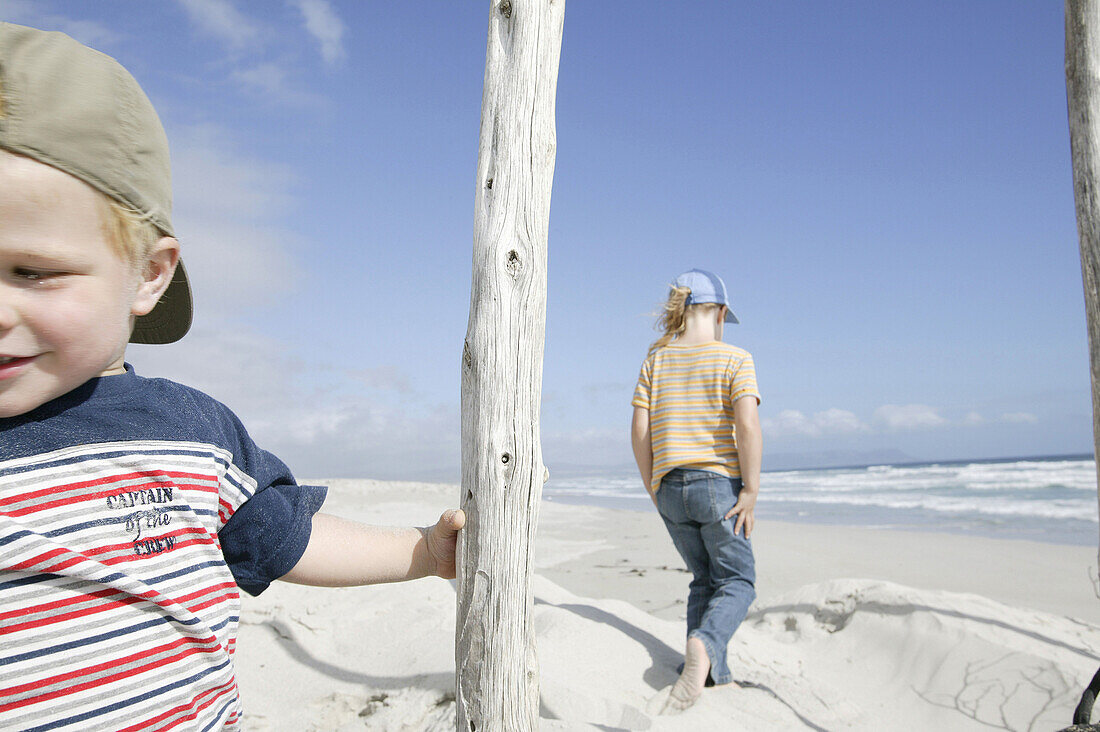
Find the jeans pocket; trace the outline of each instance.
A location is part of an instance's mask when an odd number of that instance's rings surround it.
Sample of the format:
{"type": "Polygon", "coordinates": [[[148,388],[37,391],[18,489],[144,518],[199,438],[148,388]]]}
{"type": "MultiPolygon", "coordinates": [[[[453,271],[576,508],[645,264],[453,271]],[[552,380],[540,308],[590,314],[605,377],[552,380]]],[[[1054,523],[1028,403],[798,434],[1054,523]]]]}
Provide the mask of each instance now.
{"type": "Polygon", "coordinates": [[[727,513],[734,508],[738,501],[741,485],[741,481],[738,479],[722,477],[716,489],[716,508],[719,519],[724,519],[727,513]]]}
{"type": "Polygon", "coordinates": [[[682,490],[680,485],[673,481],[663,481],[656,495],[657,499],[656,505],[658,512],[663,518],[676,522],[682,522],[684,518],[682,505],[682,490]]]}
{"type": "Polygon", "coordinates": [[[722,476],[697,470],[690,484],[685,486],[685,505],[687,513],[691,520],[701,524],[711,524],[722,517],[717,515],[718,505],[718,496],[722,490],[719,484],[722,476]]]}
{"type": "Polygon", "coordinates": [[[723,497],[726,492],[724,484],[725,480],[719,476],[715,476],[708,481],[708,491],[710,504],[708,517],[711,522],[721,520],[724,515],[724,511],[722,511],[723,497]]]}

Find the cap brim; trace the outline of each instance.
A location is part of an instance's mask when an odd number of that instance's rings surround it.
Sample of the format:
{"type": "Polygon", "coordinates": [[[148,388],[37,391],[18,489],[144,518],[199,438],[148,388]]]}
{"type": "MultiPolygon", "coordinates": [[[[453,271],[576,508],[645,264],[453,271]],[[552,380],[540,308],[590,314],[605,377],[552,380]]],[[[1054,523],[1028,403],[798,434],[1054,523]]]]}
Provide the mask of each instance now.
{"type": "Polygon", "coordinates": [[[161,299],[150,313],[136,318],[134,328],[130,338],[130,343],[149,344],[166,344],[180,340],[188,331],[192,322],[192,298],[189,283],[182,261],[177,264],[173,278],[161,299]]]}
{"type": "Polygon", "coordinates": [[[727,310],[724,322],[729,323],[735,324],[739,324],[739,320],[733,312],[727,306],[727,310]]]}

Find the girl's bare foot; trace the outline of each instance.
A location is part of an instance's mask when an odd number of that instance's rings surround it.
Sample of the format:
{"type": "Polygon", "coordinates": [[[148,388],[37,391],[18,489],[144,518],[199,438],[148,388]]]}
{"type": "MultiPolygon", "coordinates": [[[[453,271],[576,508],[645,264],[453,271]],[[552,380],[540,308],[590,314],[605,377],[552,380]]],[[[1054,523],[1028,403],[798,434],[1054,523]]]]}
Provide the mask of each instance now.
{"type": "Polygon", "coordinates": [[[679,678],[673,687],[661,714],[675,714],[687,709],[694,704],[702,692],[710,667],[710,661],[703,643],[699,638],[692,637],[687,640],[684,667],[679,678]]]}

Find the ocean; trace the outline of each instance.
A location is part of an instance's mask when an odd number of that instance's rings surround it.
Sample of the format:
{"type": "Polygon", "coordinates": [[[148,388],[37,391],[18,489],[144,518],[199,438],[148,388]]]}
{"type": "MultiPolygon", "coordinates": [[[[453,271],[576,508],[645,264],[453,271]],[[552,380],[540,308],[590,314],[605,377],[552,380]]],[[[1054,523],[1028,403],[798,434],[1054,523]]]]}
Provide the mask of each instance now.
{"type": "MultiPolygon", "coordinates": [[[[761,492],[756,511],[756,519],[959,533],[1077,545],[1097,545],[1098,537],[1096,466],[1091,455],[874,465],[820,469],[765,472],[761,479],[761,492]]],[[[544,500],[597,505],[636,510],[654,510],[636,473],[632,474],[597,474],[555,477],[553,473],[543,492],[544,500]]]]}

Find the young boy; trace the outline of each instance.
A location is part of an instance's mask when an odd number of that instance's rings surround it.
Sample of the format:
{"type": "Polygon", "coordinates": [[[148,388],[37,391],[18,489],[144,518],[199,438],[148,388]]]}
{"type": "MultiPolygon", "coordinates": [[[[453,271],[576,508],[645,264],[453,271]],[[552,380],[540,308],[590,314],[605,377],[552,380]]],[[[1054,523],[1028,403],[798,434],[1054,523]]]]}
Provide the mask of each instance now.
{"type": "Polygon", "coordinates": [[[456,534],[465,521],[462,511],[448,510],[431,528],[387,529],[364,526],[318,513],[325,489],[297,485],[284,463],[256,446],[230,410],[202,393],[166,380],[140,378],[124,360],[127,342],[168,343],[183,337],[191,322],[191,298],[172,228],[168,146],[156,114],[135,80],[113,60],[60,35],[0,22],[0,730],[239,729],[241,712],[232,663],[240,601],[238,588],[257,595],[274,579],[323,586],[357,585],[433,576],[454,577],[456,534]]]}

